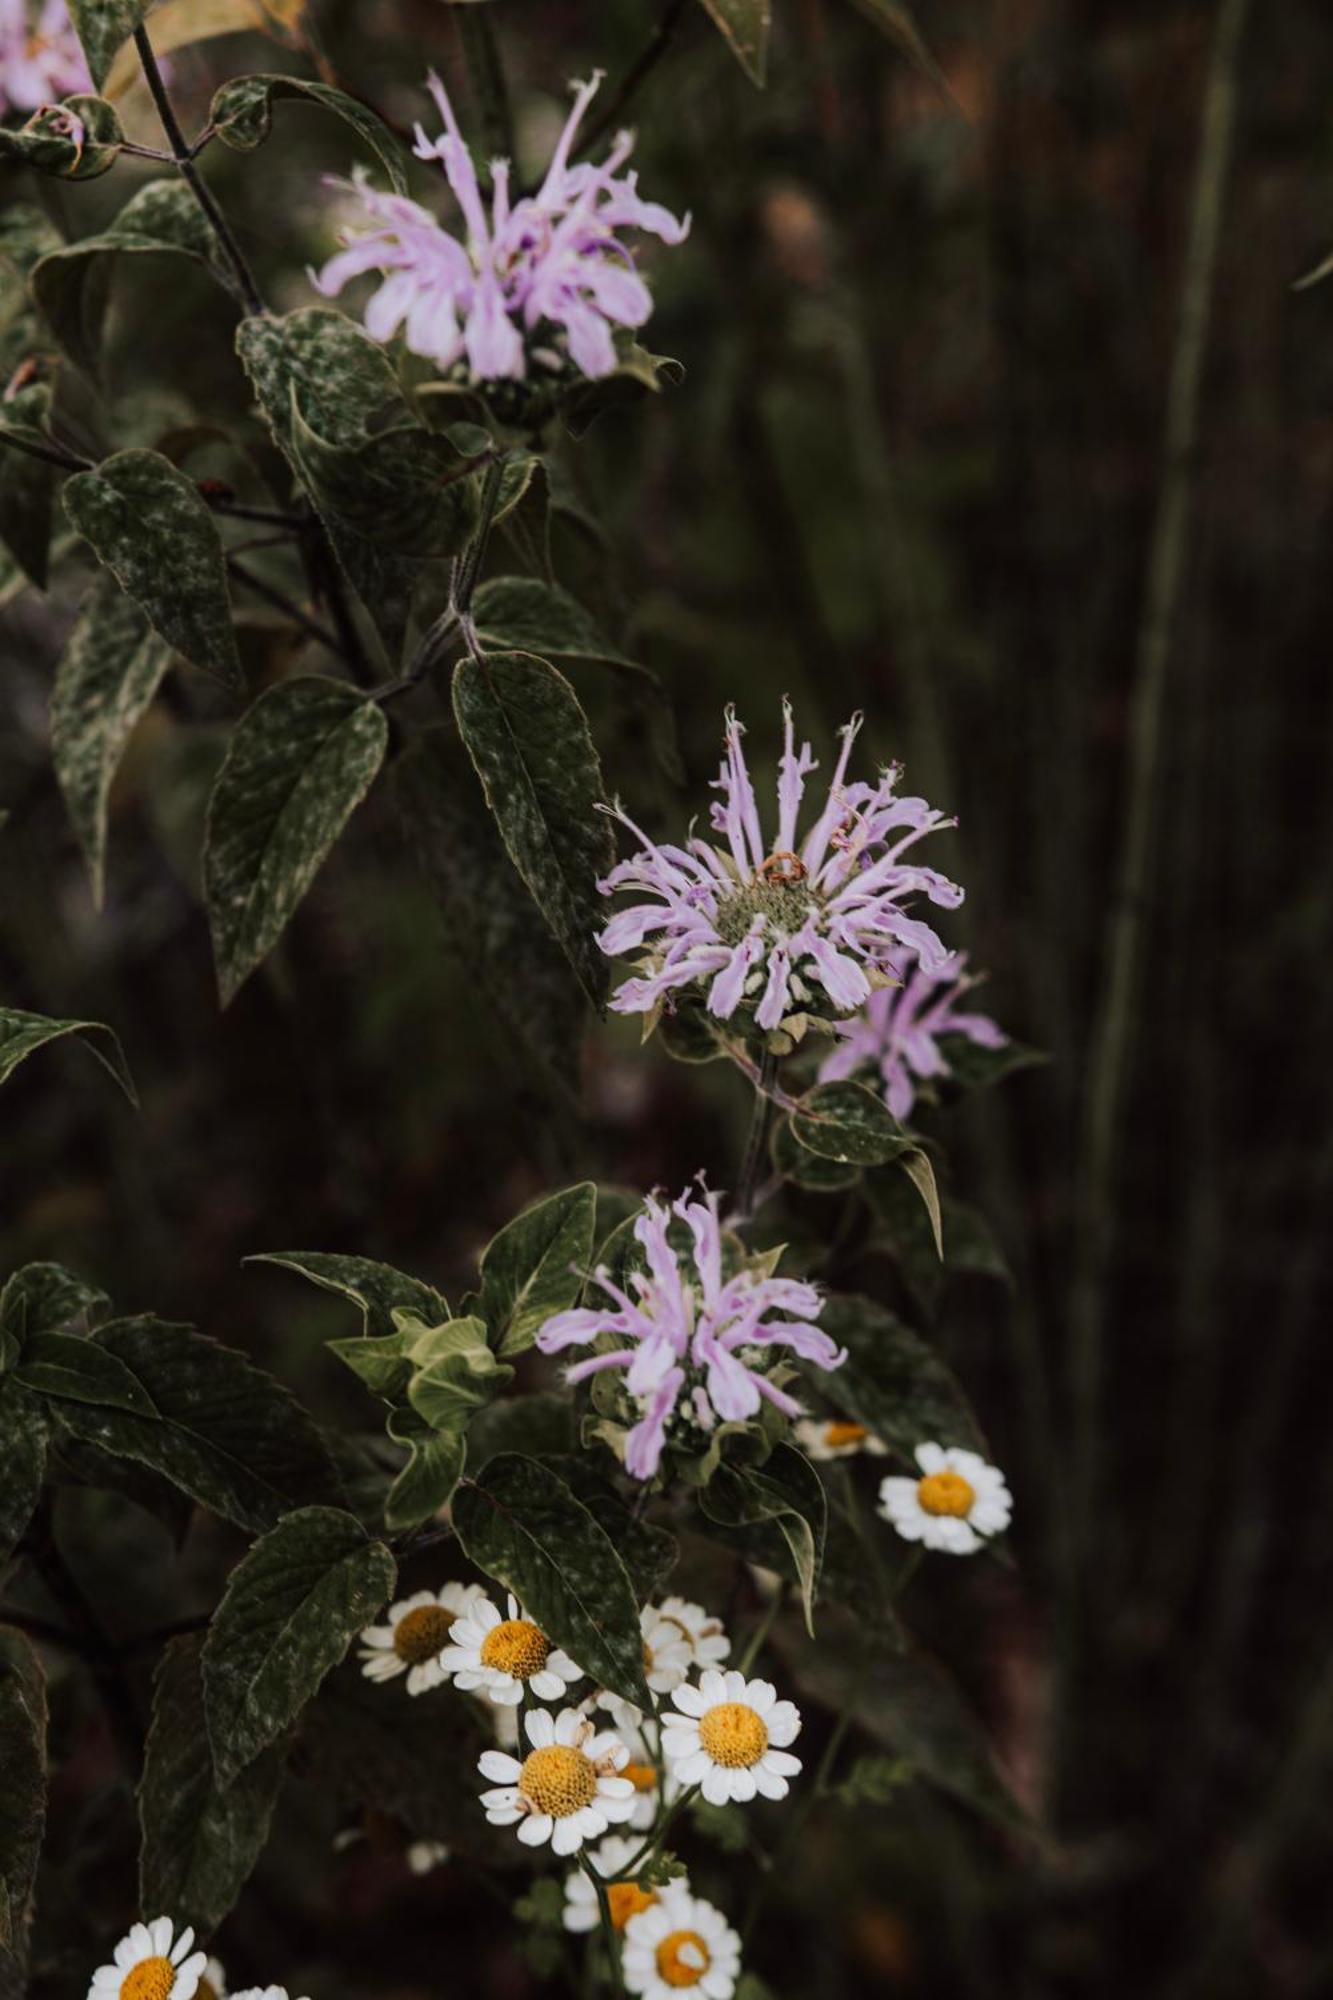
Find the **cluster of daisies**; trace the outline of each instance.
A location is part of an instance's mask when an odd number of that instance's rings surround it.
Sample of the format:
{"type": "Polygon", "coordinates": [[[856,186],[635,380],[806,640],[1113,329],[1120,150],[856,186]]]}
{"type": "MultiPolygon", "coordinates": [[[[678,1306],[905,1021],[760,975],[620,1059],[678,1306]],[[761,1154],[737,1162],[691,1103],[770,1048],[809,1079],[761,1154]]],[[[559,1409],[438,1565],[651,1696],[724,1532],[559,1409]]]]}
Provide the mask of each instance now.
{"type": "Polygon", "coordinates": [[[194,1947],[194,1931],[187,1926],[177,1933],[171,1918],[162,1915],[148,1923],[136,1922],[116,1946],[111,1962],[95,1971],[88,1992],[88,2000],[290,2000],[286,1988],[274,1985],[229,1993],[220,1962],[194,1947]]]}

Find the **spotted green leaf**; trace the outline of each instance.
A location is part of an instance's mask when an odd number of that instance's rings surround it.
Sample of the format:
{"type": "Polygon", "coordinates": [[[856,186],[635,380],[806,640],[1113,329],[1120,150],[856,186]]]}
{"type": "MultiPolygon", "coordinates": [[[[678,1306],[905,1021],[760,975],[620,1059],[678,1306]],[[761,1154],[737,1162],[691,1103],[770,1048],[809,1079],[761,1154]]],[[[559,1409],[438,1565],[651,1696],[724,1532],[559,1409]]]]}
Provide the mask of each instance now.
{"type": "Polygon", "coordinates": [[[634,668],[638,664],[603,634],[594,619],[568,591],[533,576],[498,576],[489,579],[478,588],[472,608],[479,634],[498,650],[519,650],[554,659],[562,658],[599,660],[634,668]]]}
{"type": "Polygon", "coordinates": [[[396,1568],[387,1547],[370,1539],[352,1515],[327,1507],[306,1507],[289,1514],[257,1541],[233,1571],[209,1629],[201,1660],[206,1721],[217,1779],[227,1786],[295,1721],[329,1672],[344,1658],[355,1635],[370,1623],[392,1594],[396,1568]]]}
{"type": "Polygon", "coordinates": [[[927,1440],[984,1451],[986,1446],[956,1378],[934,1349],[919,1335],[876,1302],[854,1295],[832,1295],[822,1303],[819,1326],[849,1352],[843,1366],[819,1376],[821,1392],[854,1420],[867,1426],[876,1436],[909,1458],[918,1444],[927,1440]]]}
{"type": "Polygon", "coordinates": [[[813,1632],[813,1606],[820,1579],[827,1522],[827,1505],[823,1485],[814,1469],[796,1447],[780,1442],[761,1466],[721,1465],[700,1494],[700,1507],[709,1521],[729,1532],[737,1546],[752,1559],[790,1575],[799,1588],[807,1628],[813,1632]]]}
{"type": "Polygon", "coordinates": [[[480,1302],[494,1350],[501,1355],[516,1354],[530,1347],[545,1320],[575,1304],[592,1258],[596,1207],[596,1185],[585,1182],[541,1200],[504,1227],[482,1253],[480,1302]]]}
{"type": "Polygon", "coordinates": [[[0,1373],[0,1568],[8,1560],[28,1526],[40,1498],[45,1471],[47,1425],[42,1405],[8,1374],[0,1373]]]}
{"type": "Polygon", "coordinates": [[[442,1295],[423,1281],[381,1263],[351,1255],[291,1251],[256,1254],[244,1260],[248,1263],[271,1263],[298,1273],[323,1289],[341,1296],[361,1308],[364,1334],[371,1340],[396,1334],[394,1311],[407,1311],[432,1324],[448,1318],[450,1312],[442,1295]]]}
{"type": "Polygon", "coordinates": [[[701,0],[704,7],[723,35],[751,82],[762,89],[766,80],[769,37],[771,28],[771,0],[701,0]]]}
{"type": "Polygon", "coordinates": [[[140,1906],[147,1911],[170,1910],[178,1921],[210,1933],[232,1909],[265,1844],[284,1765],[282,1746],[276,1744],[251,1761],[230,1786],[223,1786],[215,1772],[206,1728],[200,1658],[202,1637],[193,1634],[172,1639],[164,1650],[154,1681],[152,1716],[138,1796],[141,1837],[139,1866],[140,1906]]]}
{"type": "Polygon", "coordinates": [[[602,1006],[608,982],[608,964],[594,940],[603,915],[596,884],[613,862],[613,844],[609,824],[596,808],[604,793],[600,767],[584,713],[568,681],[546,661],[522,652],[461,660],[454,673],[453,698],[456,719],[509,855],[593,1004],[602,1006]]]}
{"type": "Polygon", "coordinates": [[[104,897],[108,799],[119,761],[136,725],[150,705],[172,657],[172,649],[135,602],[106,574],[99,577],[83,606],[57,668],[51,699],[51,731],[54,766],[72,823],[90,869],[95,904],[100,908],[104,897]]]}
{"type": "Polygon", "coordinates": [[[118,1039],[112,1030],[101,1023],[77,1020],[61,1020],[0,1006],[0,1084],[6,1081],[27,1057],[52,1041],[72,1036],[77,1038],[115,1079],[132,1103],[137,1105],[137,1095],[118,1039]]]}
{"type": "Polygon", "coordinates": [[[98,96],[77,95],[57,104],[41,106],[19,130],[0,126],[0,151],[28,166],[59,178],[79,181],[95,178],[113,167],[124,139],[115,107],[98,96]]]}
{"type": "Polygon", "coordinates": [[[71,1400],[156,1418],[159,1413],[150,1393],[136,1374],[118,1356],[85,1337],[49,1329],[30,1334],[14,1371],[14,1378],[30,1390],[60,1402],[71,1400]]]}
{"type": "Polygon", "coordinates": [[[901,1127],[877,1094],[858,1082],[842,1081],[816,1085],[790,1114],[790,1132],[803,1147],[823,1159],[844,1165],[866,1166],[881,1165],[915,1149],[915,1141],[901,1127]]]}
{"type": "Polygon", "coordinates": [[[83,47],[94,82],[100,89],[120,48],[140,25],[148,8],[149,0],[68,0],[69,14],[83,47]]]}
{"type": "Polygon", "coordinates": [[[11,1334],[19,1348],[28,1335],[67,1328],[72,1321],[85,1315],[94,1316],[109,1303],[106,1294],[57,1263],[33,1261],[11,1274],[0,1293],[0,1331],[11,1334]]]}
{"type": "Polygon", "coordinates": [[[340,535],[353,535],[385,559],[389,553],[422,560],[452,557],[464,549],[480,517],[477,474],[445,436],[411,424],[398,425],[351,444],[325,441],[297,407],[292,412],[292,445],[301,478],[326,520],[336,524],[340,535]]]}
{"type": "Polygon", "coordinates": [[[240,151],[253,151],[271,135],[274,103],[285,100],[304,101],[334,113],[356,132],[382,165],[396,193],[406,194],[407,186],[399,144],[383,121],[363,103],[322,82],[281,74],[256,74],[233,79],[215,93],[207,122],[222,142],[240,151]]]}
{"type": "Polygon", "coordinates": [[[243,716],[233,735],[210,798],[204,852],[204,888],[222,1005],[226,1005],[273,947],[356,806],[365,795],[379,770],[389,736],[384,712],[347,683],[311,676],[289,679],[268,690],[243,716]]]}
{"type": "Polygon", "coordinates": [[[47,1705],[45,1679],[39,1659],[28,1639],[18,1631],[0,1624],[0,1768],[4,1778],[0,1788],[0,1945],[22,1954],[30,1903],[45,1826],[47,1705]]]}
{"type": "Polygon", "coordinates": [[[974,1042],[964,1035],[946,1034],[939,1037],[939,1047],[947,1066],[943,1079],[945,1086],[965,1090],[986,1088],[1023,1069],[1044,1065],[1048,1059],[1043,1052],[1012,1040],[1007,1040],[999,1047],[991,1048],[974,1042]]]}
{"type": "MultiPolygon", "coordinates": [[[[0,538],[26,576],[39,590],[46,587],[55,493],[60,476],[58,467],[14,445],[0,451],[0,538]]],[[[49,382],[36,381],[9,393],[2,407],[3,423],[0,445],[9,433],[40,439],[44,435],[53,391],[49,382]]]]}
{"type": "Polygon", "coordinates": [[[440,1433],[410,1408],[393,1411],[387,1422],[388,1436],[408,1449],[408,1457],[385,1498],[384,1513],[386,1528],[399,1533],[430,1520],[452,1499],[467,1460],[467,1435],[462,1428],[440,1433]]]}
{"type": "Polygon", "coordinates": [[[467,1556],[483,1571],[510,1589],[554,1644],[568,1652],[593,1681],[641,1707],[651,1705],[644,1678],[637,1600],[627,1571],[610,1537],[557,1474],[533,1459],[505,1453],[490,1460],[475,1477],[461,1484],[453,1502],[453,1523],[467,1556]]]}

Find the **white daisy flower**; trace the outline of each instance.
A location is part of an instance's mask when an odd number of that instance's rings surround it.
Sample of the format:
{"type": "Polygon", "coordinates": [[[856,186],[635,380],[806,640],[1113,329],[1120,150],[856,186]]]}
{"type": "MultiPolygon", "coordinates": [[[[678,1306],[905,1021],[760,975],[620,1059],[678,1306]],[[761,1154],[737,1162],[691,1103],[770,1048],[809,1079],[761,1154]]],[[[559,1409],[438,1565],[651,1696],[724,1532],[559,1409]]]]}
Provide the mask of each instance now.
{"type": "Polygon", "coordinates": [[[700,1668],[716,1667],[729,1656],[730,1640],[721,1621],[699,1605],[677,1596],[668,1596],[656,1608],[658,1619],[678,1627],[687,1639],[690,1647],[693,1665],[700,1668]]]}
{"type": "Polygon", "coordinates": [[[633,1784],[622,1774],[629,1757],[625,1747],[612,1732],[598,1732],[592,1722],[577,1709],[565,1709],[555,1718],[547,1710],[535,1709],[525,1714],[524,1728],[532,1748],[522,1762],[497,1750],[483,1751],[478,1764],[482,1774],[496,1786],[481,1796],[490,1824],[517,1826],[519,1842],[536,1847],[549,1841],[556,1855],[567,1856],[606,1833],[611,1822],[623,1822],[631,1816],[635,1795],[633,1784]]]}
{"type": "Polygon", "coordinates": [[[248,1989],[230,1996],[230,2000],[292,2000],[286,1988],[277,1984],[261,1988],[248,1989]]]}
{"type": "Polygon", "coordinates": [[[216,1957],[209,1957],[196,1992],[196,2000],[228,2000],[228,1993],[225,1969],[216,1957]]]}
{"type": "Polygon", "coordinates": [[[680,1787],[668,1770],[663,1784],[654,1742],[660,1725],[649,1722],[635,1706],[612,1694],[602,1693],[600,1703],[612,1716],[615,1732],[627,1750],[630,1757],[620,1774],[631,1782],[635,1791],[634,1807],[627,1823],[632,1831],[646,1831],[655,1824],[660,1803],[671,1804],[679,1796],[680,1787]],[[652,1741],[649,1735],[650,1728],[654,1733],[652,1741]]]}
{"type": "MultiPolygon", "coordinates": [[[[599,1926],[600,1912],[596,1889],[590,1875],[578,1868],[565,1879],[564,1929],[574,1933],[591,1932],[599,1926]]],[[[606,1887],[612,1925],[617,1932],[623,1932],[630,1918],[651,1907],[658,1901],[658,1891],[643,1888],[634,1880],[608,1881],[606,1887]]],[[[590,1852],[588,1858],[603,1879],[625,1872],[643,1849],[643,1841],[612,1833],[590,1852]]]]}
{"type": "Polygon", "coordinates": [[[732,2000],[740,1969],[740,1940],[721,1912],[675,1881],[663,1889],[652,1906],[631,1917],[626,1925],[622,1964],[626,1989],[644,2000],[673,2000],[683,1990],[697,1991],[706,2000],[732,2000]]]}
{"type": "Polygon", "coordinates": [[[887,1455],[887,1447],[866,1426],[838,1419],[804,1418],[794,1424],[793,1433],[797,1443],[806,1456],[815,1461],[829,1461],[863,1454],[881,1456],[887,1455]]]}
{"type": "Polygon", "coordinates": [[[448,1673],[439,1660],[455,1621],[486,1596],[483,1585],[448,1582],[437,1592],[422,1590],[390,1606],[387,1624],[367,1627],[360,1635],[362,1674],[376,1681],[385,1681],[406,1673],[408,1694],[414,1696],[447,1682],[448,1673]]]}
{"type": "Polygon", "coordinates": [[[525,1617],[512,1594],[508,1597],[506,1617],[483,1594],[452,1627],[452,1643],[443,1651],[441,1664],[462,1691],[482,1690],[492,1702],[503,1705],[518,1705],[526,1690],[545,1702],[562,1699],[568,1685],[582,1679],[582,1671],[568,1655],[554,1648],[536,1624],[525,1617]]]}
{"type": "Polygon", "coordinates": [[[650,1604],[642,1609],[640,1615],[644,1672],[648,1687],[655,1694],[667,1694],[686,1679],[693,1663],[693,1647],[689,1632],[681,1622],[665,1613],[661,1608],[650,1604]]]}
{"type": "Polygon", "coordinates": [[[136,1922],[116,1946],[112,1962],[95,1971],[88,1992],[88,2000],[193,2000],[209,1962],[206,1952],[190,1950],[194,1942],[194,1930],[186,1926],[175,1938],[173,1921],[164,1915],[147,1924],[136,1922]]]}
{"type": "Polygon", "coordinates": [[[435,1840],[421,1839],[410,1843],[405,1850],[405,1858],[410,1872],[416,1875],[424,1875],[446,1862],[450,1856],[450,1849],[443,1843],[435,1840]]]}
{"type": "Polygon", "coordinates": [[[943,1552],[967,1556],[982,1547],[986,1538],[1007,1529],[1012,1515],[1012,1499],[1002,1473],[971,1450],[928,1442],[916,1447],[915,1456],[923,1476],[919,1479],[889,1475],[880,1486],[880,1511],[903,1538],[943,1552]]]}
{"type": "Polygon", "coordinates": [[[801,1770],[801,1761],[787,1751],[802,1727],[799,1711],[791,1701],[778,1701],[774,1687],[761,1679],[747,1681],[742,1672],[707,1670],[697,1686],[682,1686],[672,1692],[671,1701],[680,1713],[663,1715],[662,1751],[673,1776],[682,1787],[701,1786],[705,1800],[715,1805],[752,1800],[757,1794],[779,1800],[787,1794],[789,1778],[801,1770]]]}

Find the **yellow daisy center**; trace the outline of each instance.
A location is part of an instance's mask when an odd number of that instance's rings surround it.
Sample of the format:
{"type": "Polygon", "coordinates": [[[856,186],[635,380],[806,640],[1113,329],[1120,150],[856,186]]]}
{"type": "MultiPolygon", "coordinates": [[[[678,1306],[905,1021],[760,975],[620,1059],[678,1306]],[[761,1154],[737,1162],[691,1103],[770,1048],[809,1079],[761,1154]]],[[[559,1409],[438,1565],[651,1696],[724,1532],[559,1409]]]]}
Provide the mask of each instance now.
{"type": "Polygon", "coordinates": [[[127,1974],[119,1987],[119,2000],[167,2000],[175,1984],[176,1969],[169,1958],[164,1956],[153,1956],[138,1962],[127,1974]]]}
{"type": "Polygon", "coordinates": [[[615,1931],[622,1931],[630,1918],[655,1905],[658,1899],[655,1893],[644,1889],[636,1882],[615,1882],[607,1886],[607,1897],[612,1922],[615,1931]]]}
{"type": "Polygon", "coordinates": [[[826,1427],[824,1441],[827,1447],[834,1449],[845,1448],[863,1443],[869,1434],[866,1426],[847,1421],[832,1421],[826,1427]]]}
{"type": "Polygon", "coordinates": [[[955,1470],[945,1468],[924,1478],[919,1482],[917,1492],[919,1504],[925,1512],[937,1516],[965,1517],[970,1513],[976,1498],[975,1488],[955,1470]]]}
{"type": "Polygon", "coordinates": [[[637,1792],[648,1793],[655,1789],[658,1781],[658,1773],[655,1765],[630,1762],[622,1769],[619,1775],[629,1780],[637,1792]]]}
{"type": "Polygon", "coordinates": [[[670,1987],[684,1988],[697,1985],[707,1971],[710,1963],[710,1955],[702,1937],[694,1930],[682,1929],[671,1933],[660,1942],[656,1951],[656,1961],[659,1975],[670,1987]]]}
{"type": "Polygon", "coordinates": [[[591,1761],[581,1750],[566,1745],[551,1745],[533,1750],[523,1762],[517,1787],[538,1811],[556,1818],[566,1817],[591,1804],[596,1797],[597,1785],[596,1772],[591,1761]]]}
{"type": "Polygon", "coordinates": [[[456,1614],[437,1604],[420,1606],[406,1613],[394,1627],[394,1649],[398,1656],[410,1665],[423,1664],[437,1655],[447,1643],[456,1614]]]}
{"type": "Polygon", "coordinates": [[[739,1702],[726,1702],[711,1708],[700,1721],[700,1743],[714,1763],[731,1768],[751,1767],[762,1757],[768,1746],[768,1730],[759,1715],[749,1706],[739,1702]]]}
{"type": "Polygon", "coordinates": [[[550,1650],[549,1643],[539,1628],[527,1620],[514,1619],[502,1621],[487,1633],[480,1650],[480,1658],[483,1665],[507,1674],[517,1680],[526,1681],[545,1666],[550,1650]]]}

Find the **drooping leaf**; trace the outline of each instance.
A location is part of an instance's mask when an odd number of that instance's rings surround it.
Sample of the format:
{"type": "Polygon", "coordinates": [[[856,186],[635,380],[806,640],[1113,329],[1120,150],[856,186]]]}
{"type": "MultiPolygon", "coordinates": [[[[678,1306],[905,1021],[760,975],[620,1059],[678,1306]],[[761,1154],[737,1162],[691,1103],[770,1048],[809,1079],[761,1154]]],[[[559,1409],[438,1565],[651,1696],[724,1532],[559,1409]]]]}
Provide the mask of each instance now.
{"type": "Polygon", "coordinates": [[[210,1933],[232,1909],[264,1847],[284,1767],[283,1747],[276,1743],[249,1763],[230,1786],[223,1786],[215,1772],[207,1733],[200,1659],[203,1636],[192,1634],[171,1639],[164,1651],[155,1676],[152,1713],[138,1798],[141,1833],[139,1873],[141,1908],[171,1911],[177,1920],[210,1933]]]}
{"type": "Polygon", "coordinates": [[[400,1532],[415,1527],[434,1517],[452,1498],[467,1462],[467,1434],[461,1427],[444,1433],[435,1430],[412,1409],[393,1411],[386,1426],[392,1440],[407,1447],[409,1455],[385,1497],[384,1520],[389,1531],[400,1532]]]}
{"type": "Polygon", "coordinates": [[[893,1167],[867,1175],[864,1190],[875,1220],[870,1243],[893,1258],[906,1285],[928,1315],[934,1313],[949,1276],[966,1274],[992,1277],[1009,1284],[1010,1275],[1002,1252],[985,1217],[976,1209],[945,1196],[941,1203],[944,1256],[942,1263],[936,1252],[929,1218],[916,1192],[901,1172],[893,1167]]]}
{"type": "Polygon", "coordinates": [[[54,1262],[33,1262],[11,1274],[0,1293],[0,1333],[11,1333],[20,1348],[27,1335],[63,1329],[82,1315],[94,1316],[110,1303],[105,1293],[54,1262]]]}
{"type": "Polygon", "coordinates": [[[775,1123],[770,1146],[771,1157],[776,1171],[799,1186],[819,1192],[835,1192],[856,1185],[862,1172],[859,1165],[825,1158],[800,1144],[792,1132],[789,1119],[784,1116],[775,1123]]]}
{"type": "Polygon", "coordinates": [[[780,1442],[761,1466],[721,1465],[699,1496],[700,1507],[709,1521],[732,1532],[750,1558],[788,1574],[799,1588],[807,1628],[813,1632],[813,1607],[818,1588],[825,1541],[827,1506],[823,1485],[813,1467],[796,1447],[780,1442]]]}
{"type": "Polygon", "coordinates": [[[396,1568],[387,1547],[370,1539],[352,1515],[330,1508],[307,1506],[286,1516],[255,1544],[233,1571],[208,1631],[201,1660],[206,1721],[217,1779],[225,1787],[292,1725],[330,1671],[343,1660],[355,1635],[370,1623],[392,1594],[396,1568]]]}
{"type": "Polygon", "coordinates": [[[341,1487],[327,1449],[315,1425],[288,1392],[236,1350],[224,1347],[188,1327],[142,1317],[114,1320],[96,1330],[92,1339],[125,1364],[138,1378],[160,1412],[156,1419],[70,1400],[59,1405],[59,1423],[77,1437],[158,1471],[200,1503],[241,1527],[261,1534],[296,1505],[341,1503],[341,1487]]]}
{"type": "Polygon", "coordinates": [[[867,1426],[875,1435],[910,1458],[918,1444],[930,1441],[984,1451],[985,1445],[965,1396],[950,1369],[926,1341],[878,1303],[858,1296],[834,1294],[823,1301],[819,1326],[849,1352],[843,1366],[820,1375],[820,1391],[854,1420],[867,1426]]]}
{"type": "Polygon", "coordinates": [[[123,254],[172,254],[186,256],[225,283],[213,233],[188,188],[181,181],[162,179],[143,185],[103,231],[42,255],[31,270],[32,294],[59,342],[77,365],[95,376],[100,332],[112,259],[123,254]]]}
{"type": "Polygon", "coordinates": [[[841,1164],[864,1166],[881,1165],[914,1149],[915,1142],[896,1121],[879,1096],[863,1084],[851,1080],[818,1084],[805,1094],[790,1115],[790,1131],[800,1144],[820,1157],[841,1164]]]}
{"type": "Polygon", "coordinates": [[[383,121],[363,103],[322,82],[281,74],[256,74],[233,79],[216,91],[207,122],[222,142],[236,149],[249,152],[261,145],[270,135],[275,101],[292,100],[310,102],[338,116],[357,133],[382,165],[396,193],[406,195],[407,187],[399,144],[383,121]]]}
{"type": "Polygon", "coordinates": [[[61,1401],[69,1400],[154,1418],[159,1414],[155,1402],[139,1377],[114,1354],[88,1338],[58,1331],[40,1331],[29,1335],[13,1374],[28,1390],[61,1401]]]}
{"type": "Polygon", "coordinates": [[[91,1021],[61,1020],[0,1006],[0,1084],[4,1083],[28,1056],[54,1040],[74,1036],[90,1051],[119,1084],[131,1103],[137,1106],[137,1096],[117,1035],[103,1024],[91,1021]]]}
{"type": "Polygon", "coordinates": [[[574,1305],[592,1259],[596,1205],[596,1185],[585,1182],[536,1203],[501,1230],[482,1253],[480,1302],[494,1350],[501,1355],[516,1354],[531,1346],[545,1319],[574,1305]]]}
{"type": "Polygon", "coordinates": [[[195,483],[158,452],[136,449],[116,453],[92,470],[70,477],[62,495],[68,518],[125,591],[139,605],[161,637],[189,659],[235,688],[243,684],[228,592],[224,552],[216,521],[195,483]]]}
{"type": "Polygon", "coordinates": [[[926,1212],[937,1257],[941,1262],[944,1257],[943,1223],[941,1205],[930,1155],[920,1148],[913,1148],[899,1156],[896,1163],[917,1193],[926,1212]]]}
{"type": "MultiPolygon", "coordinates": [[[[55,494],[60,475],[58,467],[14,446],[0,450],[0,539],[28,578],[38,589],[46,588],[55,494]]],[[[0,410],[4,432],[44,435],[52,392],[49,382],[37,381],[11,391],[0,410]]]]}
{"type": "Polygon", "coordinates": [[[361,1309],[365,1334],[372,1338],[395,1334],[394,1311],[407,1311],[432,1324],[449,1318],[449,1307],[441,1294],[423,1281],[374,1260],[348,1255],[294,1251],[256,1254],[243,1260],[247,1263],[271,1263],[297,1272],[323,1289],[344,1297],[361,1309]]]}
{"type": "Polygon", "coordinates": [[[546,1092],[571,1096],[585,1016],[584,1001],[563,952],[537,914],[508,857],[480,793],[475,772],[451,728],[425,729],[394,766],[390,782],[405,836],[446,917],[445,937],[506,1034],[508,1048],[522,1051],[546,1092]]]}
{"type": "Polygon", "coordinates": [[[664,386],[677,385],[686,373],[680,363],[670,357],[654,355],[626,335],[617,340],[617,365],[611,373],[597,378],[577,378],[563,390],[560,401],[560,417],[568,433],[580,439],[601,416],[639,405],[647,395],[660,394],[664,386]]]}
{"type": "Polygon", "coordinates": [[[0,1572],[27,1529],[41,1495],[46,1463],[46,1421],[41,1404],[8,1375],[0,1375],[0,1572]]]}
{"type": "Polygon", "coordinates": [[[476,768],[508,852],[593,1004],[602,1005],[608,982],[608,963],[594,941],[603,912],[595,883],[612,866],[613,844],[608,821],[595,809],[605,790],[586,718],[568,681],[545,661],[523,653],[460,660],[454,676],[454,709],[459,729],[476,768]]]}
{"type": "Polygon", "coordinates": [[[768,48],[771,25],[771,0],[701,0],[704,7],[721,32],[752,83],[762,89],[766,80],[768,48]]]}
{"type": "Polygon", "coordinates": [[[0,1946],[21,1951],[45,1824],[47,1710],[45,1680],[38,1657],[26,1636],[13,1628],[0,1626],[0,1823],[0,1946]]]}
{"type": "Polygon", "coordinates": [[[59,104],[43,105],[19,130],[0,126],[0,151],[36,170],[58,178],[79,181],[95,178],[113,167],[124,140],[120,122],[113,106],[98,96],[76,95],[59,104]]]}
{"type": "Polygon", "coordinates": [[[210,798],[204,856],[204,887],[222,1004],[226,1006],[276,942],[347,821],[376,776],[389,738],[384,711],[345,682],[303,675],[272,687],[240,718],[210,798]]]}
{"type": "Polygon", "coordinates": [[[83,606],[57,668],[51,701],[52,758],[72,823],[90,869],[95,906],[101,907],[104,894],[108,798],[119,761],[136,725],[152,701],[172,656],[171,646],[159,636],[137,604],[106,574],[99,577],[83,606]]]}
{"type": "Polygon", "coordinates": [[[627,1570],[609,1536],[560,1477],[534,1460],[506,1453],[493,1459],[458,1489],[453,1506],[453,1523],[466,1553],[479,1568],[512,1591],[553,1644],[566,1650],[592,1680],[640,1706],[647,1706],[637,1603],[627,1570]]]}
{"type": "Polygon", "coordinates": [[[149,0],[68,0],[69,14],[81,42],[94,83],[101,88],[119,50],[140,25],[149,5],[149,0]]]}

